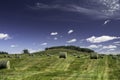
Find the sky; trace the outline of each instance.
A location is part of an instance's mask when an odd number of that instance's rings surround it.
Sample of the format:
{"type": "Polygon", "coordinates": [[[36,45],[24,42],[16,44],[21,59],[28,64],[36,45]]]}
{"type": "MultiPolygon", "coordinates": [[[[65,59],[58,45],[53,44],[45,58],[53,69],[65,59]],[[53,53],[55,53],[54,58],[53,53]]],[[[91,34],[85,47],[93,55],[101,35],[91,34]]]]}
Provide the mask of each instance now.
{"type": "Polygon", "coordinates": [[[120,1],[118,0],[0,0],[0,51],[6,51],[10,53],[21,53],[23,49],[29,49],[30,52],[40,51],[46,49],[44,48],[54,46],[69,45],[73,45],[81,47],[88,48],[92,49],[99,53],[112,53],[117,54],[115,53],[120,53],[120,31],[119,33],[120,27],[120,1]]]}

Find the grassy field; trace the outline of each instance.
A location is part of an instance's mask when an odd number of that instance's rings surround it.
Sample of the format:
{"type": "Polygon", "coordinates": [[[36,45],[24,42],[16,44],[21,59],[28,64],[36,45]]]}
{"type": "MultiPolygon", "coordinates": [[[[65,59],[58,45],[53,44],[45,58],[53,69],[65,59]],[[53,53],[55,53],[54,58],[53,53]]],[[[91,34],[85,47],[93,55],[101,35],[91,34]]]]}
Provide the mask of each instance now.
{"type": "MultiPolygon", "coordinates": [[[[7,58],[1,57],[0,60],[10,60],[11,66],[11,68],[7,70],[8,69],[1,69],[0,72],[0,80],[120,80],[120,58],[111,58],[113,57],[109,55],[105,55],[103,59],[90,59],[88,54],[82,53],[76,51],[70,50],[69,51],[63,50],[47,50],[49,51],[38,53],[37,53],[33,56],[25,55],[21,55],[20,54],[21,58],[14,58],[16,57],[11,58],[7,58]],[[59,51],[64,51],[68,52],[67,58],[65,59],[59,58],[59,51]],[[78,57],[72,55],[72,53],[73,53],[80,56],[80,58],[76,58],[78,57]],[[51,54],[51,56],[43,55],[45,54],[51,54]]],[[[3,56],[2,54],[1,56],[3,56]]],[[[13,54],[12,56],[14,56],[13,54]]]]}

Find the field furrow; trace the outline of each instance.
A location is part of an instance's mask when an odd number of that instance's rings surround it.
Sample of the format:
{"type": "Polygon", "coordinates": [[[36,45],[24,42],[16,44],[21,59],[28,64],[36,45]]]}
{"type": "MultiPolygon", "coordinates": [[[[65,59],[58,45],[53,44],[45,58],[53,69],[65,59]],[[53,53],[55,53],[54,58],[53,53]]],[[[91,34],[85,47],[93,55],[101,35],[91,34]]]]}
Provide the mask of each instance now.
{"type": "Polygon", "coordinates": [[[119,68],[120,63],[120,59],[115,59],[108,55],[104,56],[104,58],[98,59],[90,59],[88,55],[87,56],[83,55],[79,58],[76,58],[78,57],[72,55],[68,55],[66,59],[62,58],[58,58],[60,57],[58,55],[50,56],[42,55],[44,56],[35,56],[33,57],[27,56],[26,59],[24,55],[24,57],[20,59],[14,58],[7,58],[7,60],[10,60],[11,64],[11,69],[8,70],[4,69],[0,70],[0,80],[119,80],[120,78],[119,73],[120,75],[120,66],[119,68]]]}

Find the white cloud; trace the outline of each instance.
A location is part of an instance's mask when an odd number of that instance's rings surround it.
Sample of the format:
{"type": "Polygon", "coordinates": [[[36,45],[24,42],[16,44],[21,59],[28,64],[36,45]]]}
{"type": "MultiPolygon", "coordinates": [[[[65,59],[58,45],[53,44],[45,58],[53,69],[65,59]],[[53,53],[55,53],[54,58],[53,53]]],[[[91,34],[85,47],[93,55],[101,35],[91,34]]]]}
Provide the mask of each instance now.
{"type": "Polygon", "coordinates": [[[75,31],[73,30],[69,30],[68,33],[69,34],[73,33],[75,31]]]}
{"type": "Polygon", "coordinates": [[[77,39],[72,39],[68,41],[66,42],[68,43],[73,43],[77,41],[77,39]]]}
{"type": "Polygon", "coordinates": [[[103,46],[101,45],[91,45],[87,47],[90,48],[94,48],[92,49],[96,48],[99,48],[103,46]]]}
{"type": "Polygon", "coordinates": [[[58,40],[57,36],[56,38],[55,36],[54,40],[58,40]]]}
{"type": "Polygon", "coordinates": [[[111,21],[112,20],[107,20],[104,22],[104,26],[105,25],[111,21]]]}
{"type": "Polygon", "coordinates": [[[12,45],[9,47],[13,48],[18,47],[18,45],[12,45]]]}
{"type": "Polygon", "coordinates": [[[57,35],[58,35],[58,32],[52,32],[51,34],[52,36],[57,35]]]}
{"type": "Polygon", "coordinates": [[[94,43],[99,43],[108,41],[116,39],[120,39],[120,37],[110,36],[102,36],[98,37],[92,36],[92,37],[85,39],[89,42],[94,43]]]}
{"type": "Polygon", "coordinates": [[[114,45],[109,45],[107,46],[103,46],[103,49],[116,49],[118,47],[114,45]]]}
{"type": "Polygon", "coordinates": [[[43,43],[41,45],[45,46],[49,43],[43,43]]]}
{"type": "Polygon", "coordinates": [[[1,39],[6,40],[10,39],[10,36],[8,34],[0,33],[0,39],[3,40],[1,39]]]}

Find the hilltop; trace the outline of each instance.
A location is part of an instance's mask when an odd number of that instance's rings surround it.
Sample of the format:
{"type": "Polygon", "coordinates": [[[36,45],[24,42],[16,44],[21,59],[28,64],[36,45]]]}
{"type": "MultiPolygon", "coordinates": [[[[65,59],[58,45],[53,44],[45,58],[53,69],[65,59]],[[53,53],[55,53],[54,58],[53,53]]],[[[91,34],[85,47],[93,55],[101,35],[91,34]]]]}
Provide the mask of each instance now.
{"type": "Polygon", "coordinates": [[[87,48],[82,48],[75,46],[55,46],[53,47],[45,48],[45,50],[43,51],[32,53],[35,54],[43,54],[41,55],[48,54],[54,54],[52,55],[57,54],[59,54],[61,52],[67,52],[69,54],[79,54],[77,55],[82,54],[87,54],[96,52],[92,50],[87,48]]]}

